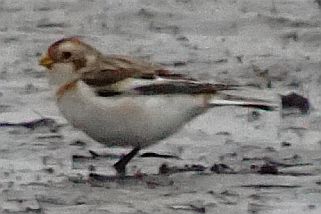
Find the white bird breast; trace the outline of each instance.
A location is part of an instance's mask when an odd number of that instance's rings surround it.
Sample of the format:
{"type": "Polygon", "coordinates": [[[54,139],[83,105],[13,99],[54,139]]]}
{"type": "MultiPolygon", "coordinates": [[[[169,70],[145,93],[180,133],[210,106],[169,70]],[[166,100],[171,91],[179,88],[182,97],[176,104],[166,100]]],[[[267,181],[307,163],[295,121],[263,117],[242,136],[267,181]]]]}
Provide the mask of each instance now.
{"type": "Polygon", "coordinates": [[[196,96],[188,95],[131,96],[97,97],[90,87],[82,82],[78,82],[77,89],[67,93],[58,101],[58,105],[61,111],[68,121],[76,127],[82,130],[95,140],[110,146],[124,146],[129,145],[134,146],[139,145],[143,147],[154,143],[167,137],[175,132],[187,122],[198,115],[205,111],[203,95],[196,96]]]}

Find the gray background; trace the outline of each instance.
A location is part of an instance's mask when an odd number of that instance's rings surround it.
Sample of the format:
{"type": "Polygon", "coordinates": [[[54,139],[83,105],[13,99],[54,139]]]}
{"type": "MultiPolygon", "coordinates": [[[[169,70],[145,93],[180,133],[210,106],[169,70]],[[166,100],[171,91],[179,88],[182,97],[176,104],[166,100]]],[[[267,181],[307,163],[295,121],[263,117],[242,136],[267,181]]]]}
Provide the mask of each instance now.
{"type": "Polygon", "coordinates": [[[185,213],[197,212],[197,207],[205,208],[207,213],[320,213],[321,209],[320,165],[321,135],[321,86],[320,60],[321,30],[321,11],[314,0],[131,0],[87,1],[83,0],[58,1],[15,0],[0,0],[0,122],[20,123],[46,117],[54,118],[57,123],[65,125],[56,133],[51,133],[45,125],[32,130],[20,127],[0,127],[0,209],[2,213],[185,213]],[[112,164],[116,159],[87,160],[80,163],[72,162],[71,155],[76,154],[89,156],[88,149],[103,153],[121,154],[129,150],[104,148],[68,125],[58,112],[46,80],[44,69],[36,65],[39,57],[53,41],[72,35],[78,35],[104,53],[129,54],[157,62],[172,70],[211,82],[221,82],[251,85],[243,94],[256,97],[260,97],[279,102],[279,95],[294,91],[309,98],[313,108],[309,115],[294,114],[282,118],[280,112],[259,112],[260,117],[254,118],[250,109],[226,108],[217,108],[201,116],[185,126],[179,133],[146,150],[161,153],[178,155],[182,160],[146,159],[136,157],[129,166],[129,173],[142,172],[157,173],[159,165],[165,162],[172,166],[181,166],[194,163],[208,166],[223,162],[235,170],[236,174],[218,174],[180,173],[163,178],[156,177],[155,186],[145,181],[114,182],[101,184],[79,183],[71,181],[82,176],[86,179],[89,165],[94,165],[101,174],[113,174],[112,164]],[[284,175],[260,175],[250,170],[251,165],[260,166],[269,161],[289,164],[293,167],[278,167],[284,175]],[[290,142],[290,147],[281,146],[283,141],[290,142]],[[272,83],[272,88],[265,88],[269,79],[272,83]],[[85,144],[72,144],[77,140],[82,140],[85,144]]]}

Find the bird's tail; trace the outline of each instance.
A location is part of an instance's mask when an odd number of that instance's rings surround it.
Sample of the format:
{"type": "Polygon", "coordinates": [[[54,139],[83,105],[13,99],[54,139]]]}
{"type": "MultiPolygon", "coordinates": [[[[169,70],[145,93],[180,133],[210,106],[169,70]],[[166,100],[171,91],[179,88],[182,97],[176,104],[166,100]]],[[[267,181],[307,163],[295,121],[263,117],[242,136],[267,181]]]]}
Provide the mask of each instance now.
{"type": "Polygon", "coordinates": [[[231,95],[228,95],[222,94],[222,96],[212,98],[209,102],[209,106],[211,107],[230,106],[235,106],[247,108],[253,108],[260,109],[268,111],[273,111],[277,109],[278,107],[277,105],[271,102],[265,100],[249,98],[231,95]]]}

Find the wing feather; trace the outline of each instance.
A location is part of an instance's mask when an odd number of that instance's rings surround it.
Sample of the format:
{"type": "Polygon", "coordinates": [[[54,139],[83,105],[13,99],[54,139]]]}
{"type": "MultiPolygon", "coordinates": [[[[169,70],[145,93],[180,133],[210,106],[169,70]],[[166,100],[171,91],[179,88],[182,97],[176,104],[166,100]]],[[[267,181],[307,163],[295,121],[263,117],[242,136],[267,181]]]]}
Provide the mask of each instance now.
{"type": "Polygon", "coordinates": [[[114,55],[108,55],[103,57],[99,60],[99,64],[82,72],[82,76],[81,79],[86,83],[94,87],[96,86],[99,87],[108,85],[116,83],[116,82],[124,80],[128,78],[143,78],[152,79],[157,72],[157,70],[161,70],[160,66],[138,59],[130,58],[126,56],[114,55]]]}
{"type": "Polygon", "coordinates": [[[150,63],[140,59],[136,59],[125,56],[117,55],[108,55],[99,60],[100,64],[96,67],[90,68],[82,72],[81,80],[93,87],[97,95],[102,96],[112,96],[124,94],[146,95],[167,94],[215,94],[217,91],[222,90],[232,89],[232,87],[220,84],[201,83],[194,79],[184,75],[172,73],[159,65],[150,63]]]}
{"type": "Polygon", "coordinates": [[[110,85],[127,79],[127,78],[146,79],[155,79],[159,77],[175,80],[182,80],[197,81],[182,74],[178,74],[172,73],[159,65],[148,62],[141,59],[131,58],[127,56],[113,55],[101,56],[103,57],[99,60],[99,64],[94,67],[87,68],[81,72],[81,79],[86,83],[91,86],[96,87],[101,87],[110,85]]]}

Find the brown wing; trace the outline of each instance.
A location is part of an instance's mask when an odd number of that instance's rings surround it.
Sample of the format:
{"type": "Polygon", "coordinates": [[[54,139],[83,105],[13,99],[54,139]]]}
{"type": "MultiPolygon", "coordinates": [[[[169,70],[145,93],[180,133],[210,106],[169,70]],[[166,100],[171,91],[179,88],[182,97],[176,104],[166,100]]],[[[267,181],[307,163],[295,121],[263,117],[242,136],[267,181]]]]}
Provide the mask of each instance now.
{"type": "Polygon", "coordinates": [[[88,84],[92,86],[96,86],[98,87],[110,85],[128,78],[140,77],[145,78],[153,78],[157,70],[161,70],[161,67],[138,59],[130,58],[126,56],[112,55],[108,55],[102,57],[99,64],[95,67],[89,69],[82,73],[81,79],[88,84]]]}
{"type": "Polygon", "coordinates": [[[212,84],[199,82],[182,74],[178,74],[172,73],[158,65],[147,62],[143,60],[131,58],[126,56],[112,55],[108,55],[101,58],[100,63],[97,67],[89,69],[83,72],[81,79],[87,84],[95,88],[95,91],[98,96],[112,96],[128,94],[145,95],[170,94],[213,94],[221,90],[230,90],[234,88],[234,86],[229,86],[222,84],[212,84]]]}
{"type": "Polygon", "coordinates": [[[185,76],[181,74],[174,74],[163,68],[159,65],[150,63],[143,60],[119,55],[108,55],[101,58],[100,64],[83,72],[81,79],[88,84],[94,87],[101,87],[110,85],[128,78],[153,79],[157,77],[163,77],[169,79],[174,79],[195,80],[185,76]]]}

